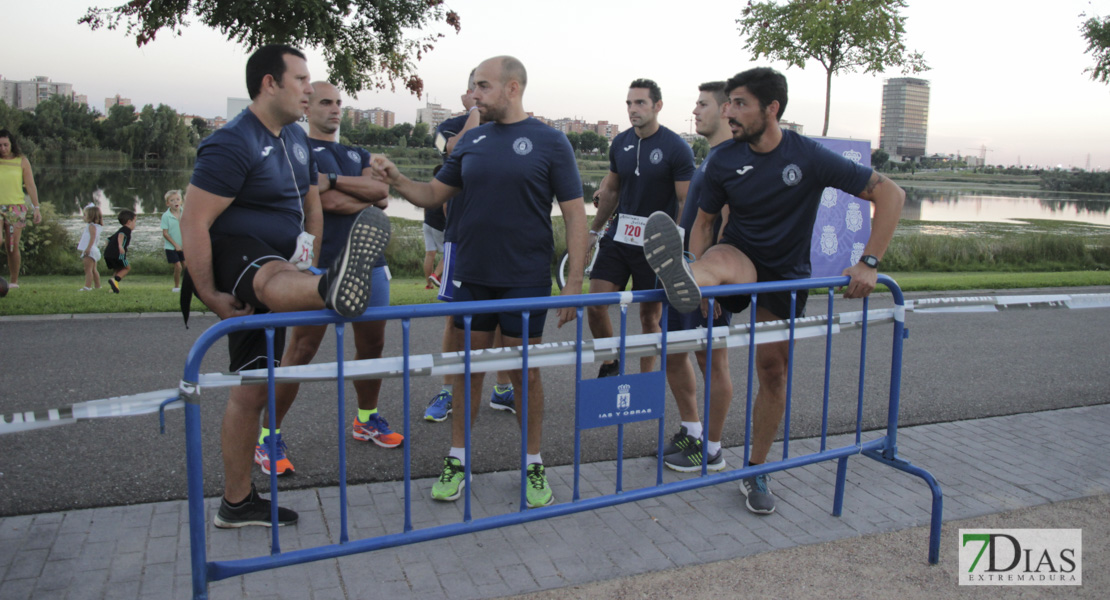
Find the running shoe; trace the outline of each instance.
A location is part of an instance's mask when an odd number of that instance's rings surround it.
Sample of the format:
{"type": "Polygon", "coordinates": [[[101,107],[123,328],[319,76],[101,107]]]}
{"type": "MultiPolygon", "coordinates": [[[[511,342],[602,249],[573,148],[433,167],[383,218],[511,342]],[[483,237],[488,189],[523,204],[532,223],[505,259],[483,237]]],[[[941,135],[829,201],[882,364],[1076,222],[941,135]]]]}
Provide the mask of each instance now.
{"type": "Polygon", "coordinates": [[[392,431],[384,418],[378,413],[373,413],[366,422],[362,422],[356,417],[353,423],[352,435],[356,440],[373,442],[379,446],[386,448],[393,448],[399,446],[404,440],[404,436],[392,431]]]}
{"type": "MultiPolygon", "coordinates": [[[[253,525],[271,527],[271,501],[258,495],[252,483],[250,494],[244,502],[236,507],[230,506],[225,498],[221,500],[221,505],[214,519],[214,525],[218,528],[236,528],[253,525]]],[[[277,524],[281,526],[295,524],[298,520],[298,515],[295,511],[278,506],[277,524]]]]}
{"type": "MultiPolygon", "coordinates": [[[[693,472],[700,471],[704,457],[700,441],[698,439],[696,444],[688,446],[686,450],[664,456],[664,464],[670,469],[681,472],[693,472]]],[[[718,449],[717,453],[707,459],[707,470],[711,472],[720,471],[726,467],[722,449],[718,449]]]]}
{"type": "MultiPolygon", "coordinates": [[[[276,434],[277,454],[277,475],[281,476],[286,474],[295,472],[295,469],[287,455],[287,447],[280,433],[276,434]]],[[[256,444],[254,462],[259,465],[264,473],[270,475],[269,443],[269,436],[265,436],[262,444],[256,444]]]]}
{"type": "Polygon", "coordinates": [[[765,474],[743,479],[741,481],[740,491],[746,498],[746,506],[748,510],[756,514],[770,514],[774,512],[775,508],[775,499],[768,487],[769,476],[765,474]]]}
{"type": "Polygon", "coordinates": [[[673,220],[665,213],[657,211],[649,217],[644,230],[644,255],[665,290],[668,301],[679,313],[689,313],[699,307],[701,302],[701,293],[689,265],[684,258],[682,238],[673,220]]]}
{"type": "Polygon", "coordinates": [[[453,501],[459,498],[465,485],[464,477],[465,473],[464,467],[459,459],[448,456],[444,460],[443,470],[437,481],[433,485],[431,493],[433,500],[444,501],[453,501]]]}
{"type": "Polygon", "coordinates": [[[441,285],[439,278],[434,274],[428,276],[429,285],[435,288],[439,288],[441,285]]]}
{"type": "Polygon", "coordinates": [[[443,422],[452,411],[452,393],[447,390],[441,390],[429,403],[424,414],[424,419],[428,421],[443,422]]]}
{"type": "Polygon", "coordinates": [[[120,282],[118,282],[114,279],[109,279],[108,283],[113,293],[120,294],[120,282]]]}
{"type": "Polygon", "coordinates": [[[78,290],[80,292],[92,291],[92,288],[87,287],[83,287],[78,290]]]}
{"type": "Polygon", "coordinates": [[[388,217],[378,207],[368,207],[360,212],[350,230],[343,250],[325,275],[328,279],[325,305],[348,319],[362,315],[368,307],[371,299],[371,277],[374,265],[383,252],[390,239],[391,227],[388,217]]]}
{"type": "Polygon", "coordinates": [[[526,500],[526,504],[528,508],[535,508],[550,505],[554,500],[553,494],[546,479],[544,465],[537,463],[532,463],[527,466],[526,479],[527,479],[526,500]]]}
{"type": "Polygon", "coordinates": [[[496,410],[507,411],[513,414],[516,414],[515,406],[514,391],[511,386],[503,392],[498,390],[501,386],[495,385],[490,399],[489,406],[496,410]]]}
{"type": "Polygon", "coordinates": [[[689,435],[686,426],[680,426],[679,432],[674,435],[669,443],[664,447],[663,454],[664,458],[670,455],[686,451],[690,447],[700,446],[700,439],[689,435]]]}
{"type": "Polygon", "coordinates": [[[618,360],[611,363],[603,363],[599,369],[598,378],[610,377],[619,375],[620,367],[620,361],[618,360]]]}

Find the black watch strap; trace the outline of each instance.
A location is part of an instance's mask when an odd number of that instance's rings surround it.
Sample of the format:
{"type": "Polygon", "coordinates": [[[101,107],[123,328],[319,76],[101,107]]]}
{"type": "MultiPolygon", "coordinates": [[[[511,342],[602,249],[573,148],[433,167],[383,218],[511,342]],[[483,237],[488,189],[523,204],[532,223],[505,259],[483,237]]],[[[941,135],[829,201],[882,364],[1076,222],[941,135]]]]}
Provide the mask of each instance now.
{"type": "Polygon", "coordinates": [[[337,181],[338,174],[336,173],[328,173],[327,178],[328,178],[329,186],[334,187],[337,181]]]}
{"type": "Polygon", "coordinates": [[[876,269],[878,268],[880,262],[878,258],[872,255],[865,255],[860,258],[859,262],[860,262],[871,268],[876,269]]]}

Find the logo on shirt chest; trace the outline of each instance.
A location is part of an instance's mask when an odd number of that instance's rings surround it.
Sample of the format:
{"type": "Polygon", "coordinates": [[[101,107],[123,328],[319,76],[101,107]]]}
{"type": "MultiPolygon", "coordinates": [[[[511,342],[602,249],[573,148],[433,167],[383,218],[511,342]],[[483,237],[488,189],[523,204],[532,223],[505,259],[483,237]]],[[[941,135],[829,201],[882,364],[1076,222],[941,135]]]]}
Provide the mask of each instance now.
{"type": "Polygon", "coordinates": [[[267,146],[263,148],[261,152],[261,156],[264,158],[268,156],[272,150],[274,146],[267,146]]]}
{"type": "Polygon", "coordinates": [[[659,164],[663,158],[663,154],[661,149],[657,148],[657,149],[653,150],[649,156],[649,159],[652,164],[659,164]]]}
{"type": "Polygon", "coordinates": [[[513,150],[519,155],[523,156],[529,154],[533,148],[533,143],[528,137],[519,137],[513,143],[513,150]]]}
{"type": "Polygon", "coordinates": [[[783,169],[782,176],[784,183],[788,186],[794,186],[801,182],[802,178],[802,170],[795,164],[790,164],[783,169]]]}
{"type": "Polygon", "coordinates": [[[623,151],[627,152],[631,150],[636,146],[634,145],[628,145],[623,148],[623,151]]]}
{"type": "Polygon", "coordinates": [[[347,155],[352,161],[356,163],[360,163],[361,156],[354,150],[348,150],[347,155]]]}
{"type": "Polygon", "coordinates": [[[736,170],[736,173],[741,176],[752,170],[755,167],[748,165],[736,170]]]}
{"type": "Polygon", "coordinates": [[[482,135],[477,138],[473,140],[472,139],[472,144],[476,144],[482,141],[487,136],[483,135],[482,135]]]}
{"type": "Polygon", "coordinates": [[[299,143],[293,143],[293,153],[298,162],[303,165],[307,165],[309,155],[307,149],[299,143]]]}

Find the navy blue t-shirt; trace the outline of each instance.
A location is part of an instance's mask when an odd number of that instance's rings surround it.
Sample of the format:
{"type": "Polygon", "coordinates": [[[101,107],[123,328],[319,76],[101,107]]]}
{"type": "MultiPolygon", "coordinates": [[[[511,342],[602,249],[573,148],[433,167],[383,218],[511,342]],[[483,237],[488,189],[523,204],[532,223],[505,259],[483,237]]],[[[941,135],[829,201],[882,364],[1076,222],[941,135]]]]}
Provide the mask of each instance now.
{"type": "MultiPolygon", "coordinates": [[[[648,216],[657,211],[663,211],[673,219],[677,218],[677,196],[675,190],[675,182],[689,181],[695,172],[693,151],[676,133],[661,125],[656,132],[645,139],[639,139],[633,127],[616,135],[610,147],[610,171],[619,175],[620,191],[617,213],[644,216],[648,216]]],[[[617,227],[610,227],[606,234],[609,239],[614,238],[617,227]]]]}
{"type": "MultiPolygon", "coordinates": [[[[696,170],[691,180],[679,224],[685,232],[684,241],[684,249],[688,251],[692,228],[696,219],[700,203],[699,199],[704,188],[704,181],[705,171],[710,159],[722,144],[718,144],[711,149],[702,163],[696,170]]],[[[710,244],[715,244],[720,230],[721,219],[719,217],[714,220],[713,232],[710,244]]]]}
{"type": "MultiPolygon", "coordinates": [[[[320,173],[335,173],[342,176],[361,176],[363,172],[370,164],[371,154],[365,149],[343,145],[333,141],[326,141],[309,138],[309,142],[320,173]]],[[[321,255],[318,262],[321,268],[328,268],[343,249],[351,227],[359,213],[345,215],[324,211],[323,237],[321,247],[321,255]]],[[[384,254],[375,262],[375,267],[387,265],[384,254]]]]}
{"type": "Polygon", "coordinates": [[[861,194],[873,171],[837,154],[815,141],[791,131],[783,130],[783,139],[775,149],[765,154],[754,153],[748,143],[727,142],[721,145],[706,168],[705,187],[700,200],[702,210],[716,215],[727,202],[730,209],[729,219],[722,234],[722,240],[736,246],[756,262],[763,264],[785,279],[808,278],[811,272],[810,255],[812,231],[823,189],[833,187],[853,195],[861,194]]]}
{"type": "Polygon", "coordinates": [[[280,136],[273,136],[248,107],[224,127],[214,132],[200,143],[190,184],[218,196],[232,198],[232,203],[216,219],[210,228],[212,238],[227,236],[252,237],[269,245],[287,258],[292,256],[303,221],[303,198],[317,182],[318,174],[315,160],[308,148],[307,135],[298,124],[284,126],[280,136]]]}
{"type": "Polygon", "coordinates": [[[553,199],[562,202],[582,199],[582,186],[573,151],[566,135],[532,118],[511,124],[487,123],[465,133],[436,177],[442,183],[463,190],[450,200],[449,224],[457,250],[455,257],[455,276],[459,281],[496,287],[530,287],[550,285],[550,271],[554,250],[551,214],[553,199]]]}

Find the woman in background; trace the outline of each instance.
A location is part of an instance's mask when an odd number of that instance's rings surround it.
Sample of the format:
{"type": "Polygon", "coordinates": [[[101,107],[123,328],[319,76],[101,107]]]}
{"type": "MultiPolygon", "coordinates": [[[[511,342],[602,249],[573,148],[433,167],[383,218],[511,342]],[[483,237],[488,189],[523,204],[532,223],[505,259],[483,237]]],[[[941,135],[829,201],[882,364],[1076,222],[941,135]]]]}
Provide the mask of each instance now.
{"type": "Polygon", "coordinates": [[[21,263],[20,244],[21,231],[25,225],[28,210],[25,201],[25,194],[30,197],[33,213],[33,223],[40,224],[41,218],[38,195],[29,161],[21,154],[15,137],[7,129],[0,129],[0,223],[2,227],[0,238],[6,248],[10,280],[8,287],[13,290],[19,287],[18,282],[21,263]]]}

